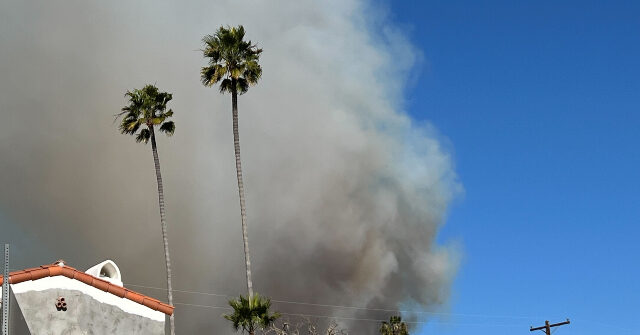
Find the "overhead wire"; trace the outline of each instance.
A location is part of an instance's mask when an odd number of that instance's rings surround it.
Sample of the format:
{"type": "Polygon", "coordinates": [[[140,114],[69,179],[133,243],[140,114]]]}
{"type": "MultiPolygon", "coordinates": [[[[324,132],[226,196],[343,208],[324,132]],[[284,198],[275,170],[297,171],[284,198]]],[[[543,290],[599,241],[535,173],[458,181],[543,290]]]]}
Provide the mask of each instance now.
{"type": "MultiPolygon", "coordinates": [[[[279,312],[280,315],[295,316],[313,318],[321,318],[343,320],[357,321],[380,322],[389,321],[384,319],[358,318],[329,315],[308,314],[298,313],[293,313],[279,312]]],[[[441,322],[437,321],[438,324],[454,325],[473,326],[521,326],[520,324],[516,324],[474,323],[441,322]]],[[[195,307],[217,309],[223,309],[232,310],[232,307],[215,306],[184,303],[176,302],[173,304],[195,307]]],[[[434,323],[434,321],[402,321],[409,324],[419,324],[434,323]]]]}
{"type": "MultiPolygon", "coordinates": [[[[327,304],[304,302],[292,301],[287,300],[269,299],[273,302],[277,303],[303,305],[317,307],[323,307],[345,309],[351,309],[367,311],[382,312],[407,313],[432,315],[439,316],[477,317],[480,318],[493,318],[516,319],[534,319],[540,317],[526,316],[513,316],[497,315],[475,314],[456,313],[436,312],[413,310],[408,310],[384,308],[372,308],[355,306],[351,306],[327,304]]],[[[172,289],[173,292],[211,296],[233,298],[236,296],[225,294],[186,290],[172,289]]],[[[167,291],[168,289],[157,287],[126,283],[127,286],[138,287],[157,290],[167,291]]]]}

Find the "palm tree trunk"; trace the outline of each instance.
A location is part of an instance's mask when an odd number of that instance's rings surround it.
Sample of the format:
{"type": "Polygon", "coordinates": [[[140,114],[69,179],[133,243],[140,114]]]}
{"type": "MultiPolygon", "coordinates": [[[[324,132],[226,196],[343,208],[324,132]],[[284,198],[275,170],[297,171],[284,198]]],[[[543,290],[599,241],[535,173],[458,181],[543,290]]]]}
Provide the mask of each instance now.
{"type": "Polygon", "coordinates": [[[244,190],[243,184],[241,162],[239,137],[238,122],[237,92],[235,88],[235,80],[233,80],[232,85],[233,89],[232,94],[232,108],[233,124],[234,144],[236,165],[238,188],[239,192],[241,215],[242,229],[244,248],[246,271],[247,284],[249,299],[249,301],[252,301],[253,293],[251,275],[251,267],[248,240],[248,235],[246,219],[246,214],[244,190]]]}
{"type": "MultiPolygon", "coordinates": [[[[153,153],[156,174],[157,182],[160,215],[163,241],[165,257],[167,278],[167,288],[168,304],[173,306],[172,292],[171,275],[170,256],[167,233],[167,226],[165,218],[165,207],[163,186],[160,168],[160,164],[157,149],[154,130],[153,126],[149,126],[151,134],[152,149],[153,153]]],[[[170,315],[170,334],[175,335],[174,315],[170,315]]]]}

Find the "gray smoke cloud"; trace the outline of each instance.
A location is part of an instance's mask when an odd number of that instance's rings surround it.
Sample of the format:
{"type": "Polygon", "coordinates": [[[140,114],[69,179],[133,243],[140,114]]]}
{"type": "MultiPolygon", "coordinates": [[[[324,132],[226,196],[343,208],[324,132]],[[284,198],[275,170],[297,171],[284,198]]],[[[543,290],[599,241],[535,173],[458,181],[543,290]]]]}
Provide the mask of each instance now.
{"type": "MultiPolygon", "coordinates": [[[[199,69],[203,64],[200,39],[223,25],[244,24],[249,38],[263,47],[263,80],[239,99],[241,144],[248,206],[249,234],[256,290],[275,299],[338,305],[396,308],[404,304],[428,310],[445,304],[458,259],[454,248],[435,245],[435,237],[453,197],[460,191],[450,156],[436,132],[427,125],[417,126],[403,112],[403,89],[421,55],[386,18],[385,12],[364,1],[190,1],[186,2],[128,1],[0,1],[0,32],[0,240],[13,243],[13,268],[30,267],[63,258],[71,265],[84,269],[108,257],[120,265],[125,283],[159,287],[166,285],[151,148],[118,133],[113,117],[125,103],[124,91],[152,83],[174,94],[176,136],[159,139],[159,151],[165,184],[175,289],[234,295],[245,292],[244,268],[231,129],[230,98],[199,84],[199,69]]],[[[231,333],[230,327],[221,317],[223,309],[178,305],[176,312],[177,328],[183,335],[208,331],[231,333]]],[[[389,313],[277,303],[281,312],[352,317],[387,318],[389,313]]],[[[176,293],[176,302],[212,306],[226,306],[225,297],[176,293]]],[[[374,323],[344,323],[357,335],[378,327],[374,323]]],[[[165,298],[163,291],[137,288],[157,298],[165,298]]]]}

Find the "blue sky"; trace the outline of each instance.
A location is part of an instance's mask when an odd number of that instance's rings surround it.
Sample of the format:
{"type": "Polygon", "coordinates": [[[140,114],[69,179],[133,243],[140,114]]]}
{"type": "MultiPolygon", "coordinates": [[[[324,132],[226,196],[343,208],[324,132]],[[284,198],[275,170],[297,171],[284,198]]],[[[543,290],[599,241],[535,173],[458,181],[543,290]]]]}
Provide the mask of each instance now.
{"type": "Polygon", "coordinates": [[[466,192],[452,208],[439,240],[443,242],[455,241],[462,245],[463,259],[452,293],[450,312],[456,314],[480,314],[484,317],[454,316],[426,327],[423,334],[527,334],[530,326],[572,318],[572,325],[557,328],[557,334],[634,334],[640,325],[636,316],[640,308],[638,246],[640,207],[640,132],[640,2],[626,1],[446,1],[398,2],[388,4],[393,21],[407,31],[412,41],[424,54],[420,72],[406,92],[407,110],[415,121],[430,121],[451,143],[457,171],[466,192]]]}

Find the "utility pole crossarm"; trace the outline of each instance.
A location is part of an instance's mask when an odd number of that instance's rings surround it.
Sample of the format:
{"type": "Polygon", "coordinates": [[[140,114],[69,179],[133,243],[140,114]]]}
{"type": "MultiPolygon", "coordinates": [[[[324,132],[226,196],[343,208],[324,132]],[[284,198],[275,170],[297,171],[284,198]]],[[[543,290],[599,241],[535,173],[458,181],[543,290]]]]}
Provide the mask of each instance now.
{"type": "Polygon", "coordinates": [[[560,326],[563,325],[570,324],[570,320],[568,318],[566,321],[550,325],[550,327],[560,326]]]}
{"type": "Polygon", "coordinates": [[[533,328],[535,327],[531,327],[529,331],[543,330],[545,331],[547,335],[550,335],[551,333],[551,328],[554,327],[570,324],[570,320],[568,318],[566,321],[553,324],[550,324],[549,321],[545,321],[545,325],[543,326],[533,328]]]}

